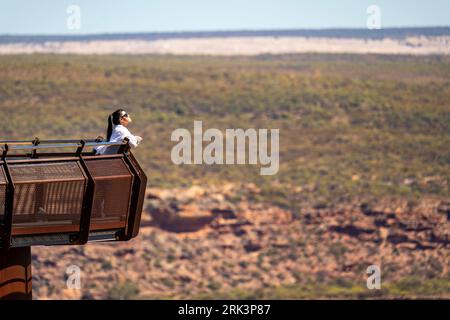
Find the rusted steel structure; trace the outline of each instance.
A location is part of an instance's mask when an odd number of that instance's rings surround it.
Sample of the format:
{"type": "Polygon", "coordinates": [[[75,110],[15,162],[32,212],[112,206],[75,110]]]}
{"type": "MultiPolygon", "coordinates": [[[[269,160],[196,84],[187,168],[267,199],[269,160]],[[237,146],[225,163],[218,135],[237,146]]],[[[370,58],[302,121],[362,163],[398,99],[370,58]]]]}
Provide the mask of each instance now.
{"type": "Polygon", "coordinates": [[[30,246],[37,245],[81,245],[95,241],[127,241],[138,234],[145,193],[147,177],[130,150],[128,142],[112,143],[96,140],[49,140],[41,141],[37,138],[32,141],[0,141],[1,148],[0,171],[0,209],[3,213],[0,217],[0,298],[17,297],[31,298],[31,269],[30,246]],[[101,145],[107,146],[106,155],[94,155],[93,148],[101,145]]]}

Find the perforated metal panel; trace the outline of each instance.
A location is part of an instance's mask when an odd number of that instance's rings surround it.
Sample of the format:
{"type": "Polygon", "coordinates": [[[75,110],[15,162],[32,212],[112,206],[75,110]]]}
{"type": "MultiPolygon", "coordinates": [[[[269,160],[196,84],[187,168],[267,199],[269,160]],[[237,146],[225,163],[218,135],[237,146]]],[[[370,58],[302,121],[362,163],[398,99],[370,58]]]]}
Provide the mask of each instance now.
{"type": "Polygon", "coordinates": [[[133,177],[127,166],[121,158],[112,158],[114,159],[87,160],[86,165],[95,182],[95,190],[91,220],[91,230],[105,229],[109,227],[112,228],[125,227],[130,205],[130,200],[133,177]]]}
{"type": "Polygon", "coordinates": [[[80,218],[83,205],[83,199],[87,184],[87,180],[79,165],[75,160],[70,162],[27,164],[10,164],[9,168],[15,187],[13,213],[13,234],[21,234],[50,233],[54,230],[69,232],[72,231],[78,231],[80,218]]]}

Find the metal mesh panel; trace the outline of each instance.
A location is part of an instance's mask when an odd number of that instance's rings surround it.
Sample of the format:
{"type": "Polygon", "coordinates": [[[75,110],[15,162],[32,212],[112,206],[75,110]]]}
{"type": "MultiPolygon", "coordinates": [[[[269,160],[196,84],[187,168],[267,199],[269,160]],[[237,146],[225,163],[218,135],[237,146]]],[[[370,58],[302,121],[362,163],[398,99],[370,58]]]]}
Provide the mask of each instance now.
{"type": "Polygon", "coordinates": [[[88,160],[86,164],[95,182],[95,191],[93,205],[93,212],[91,218],[91,230],[102,228],[106,228],[108,224],[112,227],[123,227],[125,226],[129,208],[132,183],[133,177],[123,160],[119,158],[114,159],[88,160]]]}
{"type": "Polygon", "coordinates": [[[59,163],[51,163],[29,164],[25,164],[11,165],[10,168],[11,174],[15,183],[26,182],[31,181],[54,180],[82,179],[84,178],[79,167],[77,162],[61,162],[59,163]]]}
{"type": "Polygon", "coordinates": [[[49,163],[33,164],[13,164],[9,166],[12,178],[15,185],[13,216],[13,234],[21,233],[25,232],[23,228],[27,228],[27,233],[40,233],[51,232],[55,227],[64,226],[63,230],[70,231],[77,231],[79,228],[79,223],[83,202],[83,198],[86,187],[86,179],[77,162],[72,162],[49,163]],[[16,230],[20,228],[23,230],[16,230]]]}
{"type": "Polygon", "coordinates": [[[119,176],[124,176],[131,177],[131,174],[127,166],[121,158],[113,158],[114,159],[89,160],[86,162],[90,172],[97,181],[99,177],[100,178],[105,177],[110,179],[119,176]]]}

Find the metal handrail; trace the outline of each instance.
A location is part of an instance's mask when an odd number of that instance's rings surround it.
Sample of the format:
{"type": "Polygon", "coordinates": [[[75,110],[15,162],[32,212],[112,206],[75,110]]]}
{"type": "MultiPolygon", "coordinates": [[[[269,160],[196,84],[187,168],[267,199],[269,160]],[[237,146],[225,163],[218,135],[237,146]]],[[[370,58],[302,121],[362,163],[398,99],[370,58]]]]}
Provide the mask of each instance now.
{"type": "MultiPolygon", "coordinates": [[[[52,139],[48,140],[39,140],[41,144],[42,143],[76,143],[80,142],[80,139],[62,139],[54,140],[56,139],[52,139]]],[[[32,139],[34,140],[0,140],[0,144],[15,144],[34,143],[36,139],[32,139]]],[[[103,141],[105,140],[101,140],[97,139],[82,139],[86,142],[98,142],[103,141]]]]}
{"type": "Polygon", "coordinates": [[[127,142],[115,142],[88,140],[89,142],[83,144],[80,140],[76,140],[75,139],[76,143],[72,142],[60,143],[54,143],[44,144],[48,141],[40,141],[40,145],[16,145],[13,143],[7,143],[2,147],[0,147],[0,150],[4,151],[5,150],[35,150],[53,148],[79,147],[83,146],[85,147],[108,146],[123,146],[127,144],[127,142]]]}
{"type": "MultiPolygon", "coordinates": [[[[0,146],[0,150],[1,158],[4,162],[10,151],[18,151],[16,150],[30,151],[27,156],[33,159],[38,159],[37,152],[39,150],[57,148],[66,148],[71,147],[77,150],[73,153],[77,156],[80,156],[82,154],[85,147],[109,146],[120,146],[118,153],[124,153],[128,152],[129,148],[129,141],[126,137],[122,142],[110,142],[103,140],[95,139],[83,140],[46,140],[42,141],[36,137],[31,143],[33,145],[27,145],[23,143],[23,140],[15,141],[8,143],[6,143],[2,146],[0,146]],[[71,141],[73,142],[66,142],[71,141]]],[[[12,154],[15,156],[18,154],[12,154]]]]}
{"type": "Polygon", "coordinates": [[[104,141],[100,142],[88,142],[84,145],[87,147],[89,147],[94,146],[92,147],[99,146],[122,146],[127,144],[128,142],[125,141],[121,142],[113,142],[104,141]]]}
{"type": "Polygon", "coordinates": [[[65,144],[50,144],[32,145],[28,146],[28,145],[15,145],[9,146],[8,144],[8,150],[35,150],[42,149],[55,148],[74,147],[79,147],[81,143],[67,143],[65,144]]]}

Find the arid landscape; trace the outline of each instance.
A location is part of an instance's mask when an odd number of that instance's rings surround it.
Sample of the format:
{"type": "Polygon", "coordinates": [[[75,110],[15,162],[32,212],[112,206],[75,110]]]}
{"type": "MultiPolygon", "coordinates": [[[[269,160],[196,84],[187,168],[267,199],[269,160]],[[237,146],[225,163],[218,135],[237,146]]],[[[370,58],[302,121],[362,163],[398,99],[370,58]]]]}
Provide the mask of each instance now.
{"type": "Polygon", "coordinates": [[[325,298],[450,298],[449,250],[450,185],[450,59],[448,55],[299,54],[220,57],[204,56],[25,54],[21,55],[0,55],[0,107],[6,120],[0,128],[0,135],[6,139],[90,138],[105,134],[107,115],[123,105],[134,119],[129,130],[145,139],[134,152],[149,178],[144,212],[139,236],[130,242],[32,248],[34,299],[69,299],[272,298],[276,299],[325,298]],[[174,165],[170,159],[172,131],[178,128],[193,130],[193,120],[202,120],[205,128],[280,128],[280,166],[277,175],[261,176],[257,165],[174,165]],[[381,267],[381,290],[368,290],[366,268],[374,264],[381,267]],[[81,290],[66,287],[67,269],[72,264],[81,268],[81,290]]]}
{"type": "Polygon", "coordinates": [[[185,189],[148,189],[146,209],[139,237],[127,243],[93,244],[83,247],[33,248],[33,281],[34,297],[38,299],[152,299],[179,298],[233,299],[278,298],[450,298],[449,275],[449,235],[450,203],[434,199],[417,203],[394,201],[357,202],[342,204],[335,207],[304,206],[299,217],[278,207],[258,204],[247,201],[230,202],[238,189],[247,188],[251,194],[261,192],[255,185],[225,185],[206,189],[196,186],[185,189]],[[81,290],[66,289],[63,271],[71,264],[81,266],[81,290]],[[379,265],[383,272],[382,290],[368,290],[366,286],[366,268],[374,264],[379,265]]]}

